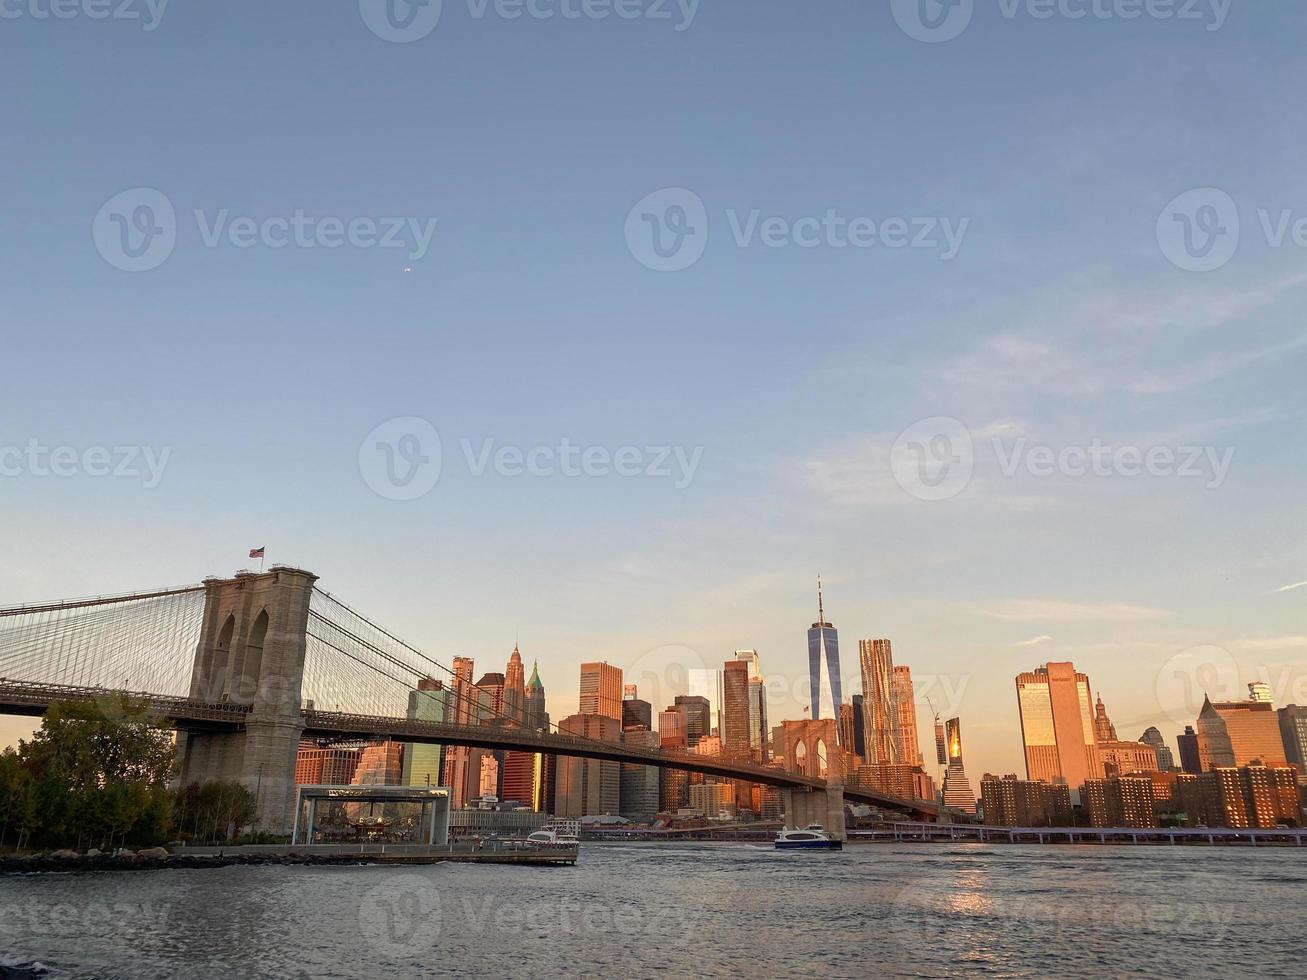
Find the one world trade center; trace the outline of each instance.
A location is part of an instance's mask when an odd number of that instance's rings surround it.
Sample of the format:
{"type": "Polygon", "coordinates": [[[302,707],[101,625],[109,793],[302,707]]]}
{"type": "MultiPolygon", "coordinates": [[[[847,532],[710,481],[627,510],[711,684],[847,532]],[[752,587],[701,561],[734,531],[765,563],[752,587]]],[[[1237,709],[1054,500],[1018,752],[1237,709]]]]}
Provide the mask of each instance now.
{"type": "Polygon", "coordinates": [[[825,621],[820,576],[818,582],[819,618],[808,630],[808,644],[811,690],[811,719],[832,718],[838,722],[838,707],[841,703],[841,679],[837,632],[833,625],[825,621]]]}

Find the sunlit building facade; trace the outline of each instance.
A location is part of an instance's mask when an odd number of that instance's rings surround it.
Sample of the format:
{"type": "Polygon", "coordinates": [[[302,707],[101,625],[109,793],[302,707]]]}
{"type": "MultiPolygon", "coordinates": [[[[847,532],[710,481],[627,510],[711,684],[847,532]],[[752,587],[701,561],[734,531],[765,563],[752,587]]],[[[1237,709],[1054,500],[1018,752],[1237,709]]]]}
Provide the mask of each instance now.
{"type": "Polygon", "coordinates": [[[1102,768],[1098,757],[1093,708],[1089,678],[1068,662],[1051,662],[1033,672],[1018,674],[1016,684],[1028,780],[1041,780],[1053,783],[1063,782],[1075,792],[1089,779],[1102,777],[1102,768]]]}
{"type": "Polygon", "coordinates": [[[975,814],[977,799],[964,770],[959,718],[955,717],[948,720],[945,727],[947,744],[948,760],[944,783],[943,801],[946,806],[975,814]]]}
{"type": "Polygon", "coordinates": [[[825,620],[821,586],[818,582],[819,618],[808,630],[809,677],[811,689],[810,720],[836,719],[836,706],[842,703],[840,660],[837,629],[825,620]]]}
{"type": "Polygon", "coordinates": [[[620,724],[622,720],[623,676],[621,668],[610,665],[606,662],[582,663],[580,670],[580,693],[578,715],[598,715],[615,720],[620,724]]]}

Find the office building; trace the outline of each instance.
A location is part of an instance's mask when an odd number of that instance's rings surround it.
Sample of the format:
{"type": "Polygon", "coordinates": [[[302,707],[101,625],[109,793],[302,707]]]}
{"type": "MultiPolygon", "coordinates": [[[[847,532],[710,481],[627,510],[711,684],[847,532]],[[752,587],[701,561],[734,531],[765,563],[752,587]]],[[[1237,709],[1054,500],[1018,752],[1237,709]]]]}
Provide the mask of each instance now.
{"type": "Polygon", "coordinates": [[[683,712],[684,729],[687,746],[693,748],[701,739],[712,735],[712,707],[708,699],[701,695],[677,695],[674,700],[674,708],[683,712]]]}
{"type": "MultiPolygon", "coordinates": [[[[411,742],[404,745],[401,784],[408,786],[440,786],[443,769],[443,747],[437,744],[411,742]]],[[[443,682],[429,677],[418,679],[418,690],[409,692],[406,716],[409,720],[440,723],[446,721],[448,714],[450,692],[445,689],[443,682]]]]}
{"type": "Polygon", "coordinates": [[[1196,775],[1203,771],[1201,761],[1198,736],[1193,726],[1186,726],[1183,734],[1176,736],[1180,760],[1180,766],[1183,772],[1196,775]]]}
{"type": "Polygon", "coordinates": [[[641,700],[638,696],[638,686],[633,684],[626,684],[623,690],[622,713],[622,724],[623,730],[635,730],[642,729],[651,731],[653,727],[652,714],[652,705],[647,701],[641,700]]]}
{"type": "Polygon", "coordinates": [[[615,720],[620,725],[622,721],[622,703],[623,689],[622,670],[605,662],[583,663],[580,668],[580,694],[578,715],[597,715],[615,720]]]}
{"type": "Polygon", "coordinates": [[[924,760],[919,745],[915,697],[910,668],[905,665],[898,665],[893,667],[893,698],[898,712],[899,762],[920,767],[924,766],[924,760]]]}
{"type": "Polygon", "coordinates": [[[1307,708],[1296,705],[1289,705],[1278,710],[1277,715],[1283,746],[1287,760],[1298,772],[1301,779],[1307,780],[1307,708]]]}
{"type": "Polygon", "coordinates": [[[767,732],[767,694],[764,676],[761,673],[759,653],[755,650],[749,649],[735,651],[736,659],[745,662],[748,666],[749,745],[751,757],[761,763],[765,763],[768,757],[767,732]]]}
{"type": "MultiPolygon", "coordinates": [[[[565,756],[558,756],[556,762],[556,783],[555,816],[575,819],[586,816],[616,815],[620,807],[621,764],[616,762],[565,756]]],[[[564,719],[557,724],[560,734],[577,736],[593,740],[619,743],[622,737],[620,720],[607,715],[577,713],[564,719]]],[[[620,712],[620,697],[617,702],[620,712]]]]}
{"type": "Polygon", "coordinates": [[[1051,662],[1033,672],[1018,674],[1016,684],[1028,779],[1053,783],[1064,782],[1075,793],[1088,779],[1101,777],[1103,770],[1098,756],[1094,719],[1095,715],[1088,676],[1076,671],[1072,662],[1051,662]]]}
{"type": "Polygon", "coordinates": [[[850,699],[850,705],[853,715],[853,733],[854,741],[852,745],[852,750],[855,755],[865,760],[866,756],[866,748],[865,733],[866,729],[865,700],[862,694],[853,694],[850,699]]]}
{"type": "Polygon", "coordinates": [[[825,619],[821,584],[819,578],[818,585],[819,618],[808,630],[809,677],[811,688],[810,719],[836,719],[836,706],[842,702],[840,661],[837,629],[825,619]]]}
{"type": "Polygon", "coordinates": [[[1166,743],[1159,729],[1155,727],[1148,727],[1141,736],[1139,741],[1150,746],[1155,752],[1157,756],[1157,768],[1162,771],[1170,771],[1176,768],[1174,755],[1166,743]]]}
{"type": "Polygon", "coordinates": [[[1266,700],[1256,700],[1229,702],[1205,702],[1204,711],[1209,707],[1217,713],[1224,722],[1236,766],[1246,766],[1258,762],[1271,767],[1282,767],[1288,764],[1277,714],[1268,696],[1266,700]]]}
{"type": "MultiPolygon", "coordinates": [[[[660,808],[660,773],[658,767],[626,763],[622,763],[620,773],[620,793],[619,814],[633,822],[648,824],[653,822],[660,808]]],[[[634,747],[656,749],[660,748],[660,738],[658,733],[642,728],[625,730],[621,736],[625,743],[634,747]]]]}

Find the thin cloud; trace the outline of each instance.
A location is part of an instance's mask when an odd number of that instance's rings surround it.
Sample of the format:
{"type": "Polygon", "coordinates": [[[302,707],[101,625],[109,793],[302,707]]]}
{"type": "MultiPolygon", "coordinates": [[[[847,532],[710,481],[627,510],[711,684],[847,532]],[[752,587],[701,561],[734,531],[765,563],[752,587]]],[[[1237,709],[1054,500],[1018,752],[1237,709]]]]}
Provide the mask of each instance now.
{"type": "Polygon", "coordinates": [[[1017,642],[1015,645],[1019,647],[1027,647],[1039,645],[1053,640],[1053,637],[1046,635],[1040,635],[1017,642]]]}
{"type": "Polygon", "coordinates": [[[1016,622],[1056,621],[1065,622],[1094,622],[1098,621],[1129,622],[1160,619],[1171,615],[1167,611],[1150,607],[1121,603],[1107,603],[1095,604],[1048,600],[1011,600],[976,609],[981,615],[1005,621],[1016,622]]]}
{"type": "Polygon", "coordinates": [[[1274,590],[1274,593],[1282,593],[1296,590],[1302,588],[1307,587],[1307,581],[1302,581],[1292,584],[1283,586],[1274,590]]]}

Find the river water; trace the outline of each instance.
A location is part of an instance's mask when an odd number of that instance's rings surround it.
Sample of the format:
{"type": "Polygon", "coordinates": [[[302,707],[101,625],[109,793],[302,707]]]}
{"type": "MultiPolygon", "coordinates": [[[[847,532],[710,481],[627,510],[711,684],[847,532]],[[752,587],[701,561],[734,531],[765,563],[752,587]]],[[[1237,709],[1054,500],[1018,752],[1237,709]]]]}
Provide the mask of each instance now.
{"type": "Polygon", "coordinates": [[[9,969],[39,963],[49,977],[278,977],[399,978],[414,975],[644,977],[665,976],[950,977],[980,973],[997,977],[1236,976],[1304,977],[1307,967],[1307,849],[1121,846],[849,845],[843,853],[785,852],[745,844],[585,844],[577,868],[441,865],[417,869],[249,867],[210,870],[5,876],[0,879],[0,960],[9,969]]]}

